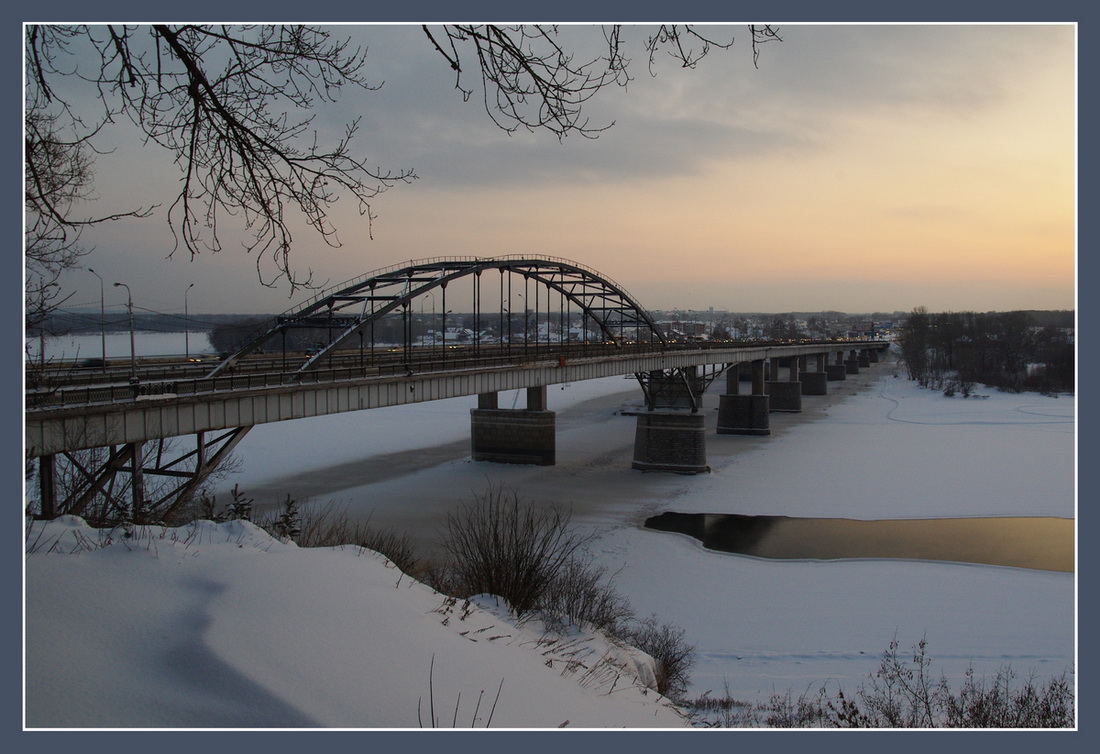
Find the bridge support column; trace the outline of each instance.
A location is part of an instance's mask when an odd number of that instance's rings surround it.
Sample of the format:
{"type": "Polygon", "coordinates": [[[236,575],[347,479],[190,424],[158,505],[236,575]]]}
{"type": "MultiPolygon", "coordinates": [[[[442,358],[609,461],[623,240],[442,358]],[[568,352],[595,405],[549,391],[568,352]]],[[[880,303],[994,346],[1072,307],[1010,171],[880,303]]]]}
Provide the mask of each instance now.
{"type": "Polygon", "coordinates": [[[846,380],[847,368],[845,364],[840,363],[838,364],[830,364],[826,365],[825,372],[828,381],[841,381],[846,380]]]}
{"type": "Polygon", "coordinates": [[[769,416],[769,395],[730,395],[719,395],[717,434],[760,435],[770,435],[769,416]]]}
{"type": "Polygon", "coordinates": [[[732,366],[727,376],[727,393],[719,396],[717,427],[717,434],[752,435],[770,435],[769,414],[769,396],[765,394],[764,361],[752,362],[752,394],[745,395],[739,394],[740,365],[732,366]]]}
{"type": "Polygon", "coordinates": [[[56,516],[56,483],[55,479],[56,467],[56,459],[54,455],[49,455],[39,458],[39,474],[40,514],[41,518],[49,520],[56,516]]]}
{"type": "Polygon", "coordinates": [[[828,376],[826,372],[820,371],[814,372],[803,372],[800,376],[801,389],[802,395],[826,395],[828,391],[827,386],[828,376]]]}
{"type": "Polygon", "coordinates": [[[143,455],[144,442],[136,442],[127,445],[131,466],[132,517],[135,523],[144,523],[146,513],[145,508],[143,455]]]}
{"type": "Polygon", "coordinates": [[[789,412],[793,413],[802,411],[802,392],[801,381],[769,381],[766,386],[766,392],[770,402],[769,408],[770,412],[789,412]]]}
{"type": "Polygon", "coordinates": [[[860,370],[858,356],[856,351],[852,350],[849,355],[848,359],[844,361],[844,366],[845,364],[847,374],[858,374],[860,370]]]}
{"type": "Polygon", "coordinates": [[[554,465],[556,460],[555,412],[546,410],[547,400],[546,386],[527,389],[527,409],[501,409],[497,407],[497,393],[479,394],[477,409],[471,409],[471,460],[488,462],[543,465],[554,465]]]}
{"type": "Polygon", "coordinates": [[[800,370],[799,379],[802,385],[802,395],[827,395],[827,376],[825,372],[825,354],[815,354],[815,366],[816,370],[812,372],[808,371],[808,357],[800,357],[800,370]]]}
{"type": "Polygon", "coordinates": [[[880,353],[879,349],[875,348],[876,349],[868,349],[866,353],[868,357],[869,364],[879,363],[880,359],[880,353]]]}
{"type": "Polygon", "coordinates": [[[726,389],[724,394],[729,395],[738,395],[740,392],[741,373],[740,364],[731,364],[727,366],[726,375],[726,389]]]}
{"type": "Polygon", "coordinates": [[[869,368],[871,364],[869,352],[867,349],[861,349],[857,357],[858,363],[861,368],[869,368]]]}
{"type": "Polygon", "coordinates": [[[706,461],[706,442],[705,415],[700,413],[660,412],[647,412],[638,414],[632,468],[645,471],[666,471],[684,474],[694,474],[710,471],[706,461]]]}

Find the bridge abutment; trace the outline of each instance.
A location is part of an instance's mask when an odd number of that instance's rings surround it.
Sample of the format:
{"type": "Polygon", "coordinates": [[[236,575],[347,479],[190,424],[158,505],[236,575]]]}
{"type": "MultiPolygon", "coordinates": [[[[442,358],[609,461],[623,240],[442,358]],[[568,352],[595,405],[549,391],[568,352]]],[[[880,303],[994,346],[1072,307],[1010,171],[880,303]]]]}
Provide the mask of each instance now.
{"type": "Polygon", "coordinates": [[[554,465],[556,461],[556,413],[547,409],[546,386],[527,388],[527,407],[523,409],[502,409],[498,407],[497,393],[483,393],[478,395],[478,408],[471,410],[471,460],[488,462],[541,465],[554,465]]]}

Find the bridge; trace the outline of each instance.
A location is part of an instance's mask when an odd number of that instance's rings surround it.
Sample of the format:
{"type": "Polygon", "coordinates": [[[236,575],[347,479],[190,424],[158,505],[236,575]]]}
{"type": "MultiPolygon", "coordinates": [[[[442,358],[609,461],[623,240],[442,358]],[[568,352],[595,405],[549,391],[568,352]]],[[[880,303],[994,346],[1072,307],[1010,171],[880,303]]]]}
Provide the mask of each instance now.
{"type": "Polygon", "coordinates": [[[828,384],[871,365],[888,345],[882,341],[688,342],[662,330],[633,297],[611,279],[577,262],[553,257],[514,255],[493,258],[449,257],[416,261],[374,271],[331,288],[246,334],[238,344],[213,362],[145,359],[28,371],[25,411],[25,454],[38,462],[39,516],[67,514],[171,520],[254,425],[463,396],[478,395],[478,407],[471,409],[471,456],[478,461],[553,465],[555,458],[555,418],[546,401],[547,385],[634,374],[648,409],[637,416],[633,469],[691,473],[707,472],[704,418],[698,411],[702,394],[724,374],[717,429],[720,434],[768,435],[771,411],[801,411],[801,396],[826,394],[828,384]],[[500,408],[499,392],[525,390],[525,408],[500,408]]]}

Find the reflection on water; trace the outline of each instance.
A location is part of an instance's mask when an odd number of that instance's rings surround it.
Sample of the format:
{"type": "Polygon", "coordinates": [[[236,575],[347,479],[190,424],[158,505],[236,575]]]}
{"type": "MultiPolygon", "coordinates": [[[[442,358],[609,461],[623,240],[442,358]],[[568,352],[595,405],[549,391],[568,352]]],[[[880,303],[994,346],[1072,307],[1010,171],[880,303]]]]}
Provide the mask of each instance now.
{"type": "Polygon", "coordinates": [[[1073,519],[1042,517],[876,520],[870,521],[830,518],[800,518],[714,514],[686,514],[669,512],[647,519],[645,526],[652,529],[687,534],[698,539],[709,549],[773,559],[840,559],[863,558],[919,559],[987,564],[1055,571],[1072,572],[1074,568],[1074,523],[1073,519]]]}

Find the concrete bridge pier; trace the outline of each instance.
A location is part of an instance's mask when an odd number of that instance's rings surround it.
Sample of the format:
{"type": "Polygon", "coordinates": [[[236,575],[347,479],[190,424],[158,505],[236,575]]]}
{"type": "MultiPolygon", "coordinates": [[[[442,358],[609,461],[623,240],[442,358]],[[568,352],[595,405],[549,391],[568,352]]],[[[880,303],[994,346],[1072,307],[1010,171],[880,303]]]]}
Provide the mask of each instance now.
{"type": "Polygon", "coordinates": [[[706,458],[706,441],[705,414],[694,412],[689,413],[672,411],[651,411],[638,414],[632,468],[644,471],[664,471],[685,474],[696,474],[710,471],[706,458]]]}
{"type": "Polygon", "coordinates": [[[852,375],[859,374],[860,368],[858,356],[856,349],[849,352],[849,357],[844,362],[846,369],[846,373],[852,375]]]}
{"type": "Polygon", "coordinates": [[[778,379],[779,371],[776,367],[773,371],[774,378],[766,384],[766,392],[769,397],[770,403],[769,410],[773,412],[785,412],[796,413],[802,411],[802,388],[799,379],[799,358],[791,357],[789,364],[789,378],[785,381],[778,379]]]}
{"type": "Polygon", "coordinates": [[[719,405],[717,427],[717,434],[758,435],[770,435],[769,410],[769,397],[765,392],[765,364],[763,360],[751,362],[752,385],[751,394],[739,394],[740,373],[741,365],[732,365],[727,373],[727,393],[719,396],[719,405]]]}
{"type": "Polygon", "coordinates": [[[860,368],[870,368],[871,364],[870,353],[870,349],[861,349],[859,352],[857,357],[860,368]]]}
{"type": "Polygon", "coordinates": [[[478,408],[471,410],[471,456],[474,461],[542,465],[554,465],[556,460],[555,412],[547,410],[547,386],[527,388],[526,392],[527,404],[525,409],[501,409],[498,405],[498,392],[478,394],[478,408]]]}
{"type": "Polygon", "coordinates": [[[808,371],[808,358],[804,356],[799,357],[800,372],[799,377],[802,388],[802,395],[826,395],[828,378],[825,369],[825,354],[817,354],[816,359],[816,371],[808,371]]]}
{"type": "Polygon", "coordinates": [[[825,371],[828,381],[842,381],[846,379],[847,369],[843,359],[843,352],[836,352],[835,363],[825,365],[825,371]]]}

